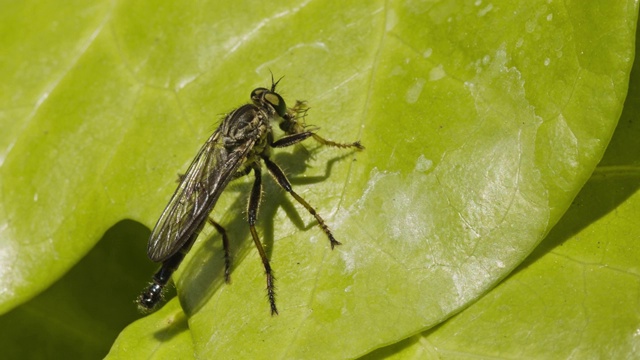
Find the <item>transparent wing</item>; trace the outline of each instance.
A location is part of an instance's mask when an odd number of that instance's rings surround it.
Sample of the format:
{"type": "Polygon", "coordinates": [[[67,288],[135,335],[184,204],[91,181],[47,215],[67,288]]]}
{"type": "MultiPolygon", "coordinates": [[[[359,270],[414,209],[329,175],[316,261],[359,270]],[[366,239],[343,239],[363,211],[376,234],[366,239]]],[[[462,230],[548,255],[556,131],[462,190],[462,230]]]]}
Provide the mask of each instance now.
{"type": "Polygon", "coordinates": [[[229,151],[222,145],[219,128],[207,141],[200,150],[188,169],[153,230],[148,243],[147,253],[150,259],[157,262],[163,261],[180,250],[187,240],[201,229],[223,190],[244,161],[248,152],[253,148],[255,140],[249,140],[229,151]]]}

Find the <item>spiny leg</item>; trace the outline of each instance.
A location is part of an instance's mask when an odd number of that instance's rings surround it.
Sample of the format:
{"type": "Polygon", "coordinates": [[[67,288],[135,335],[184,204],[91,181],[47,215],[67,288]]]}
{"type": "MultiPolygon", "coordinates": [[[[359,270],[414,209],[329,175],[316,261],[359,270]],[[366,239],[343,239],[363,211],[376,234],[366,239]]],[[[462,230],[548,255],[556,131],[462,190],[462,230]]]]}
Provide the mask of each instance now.
{"type": "Polygon", "coordinates": [[[193,244],[199,232],[197,232],[189,238],[180,250],[163,262],[159,270],[153,275],[151,284],[138,297],[136,301],[138,305],[139,310],[144,313],[153,311],[163,298],[164,290],[165,287],[170,280],[172,275],[178,267],[193,244]]]}
{"type": "MultiPolygon", "coordinates": [[[[225,270],[224,274],[226,283],[230,283],[230,274],[231,264],[230,247],[228,237],[225,229],[218,223],[210,217],[208,219],[209,223],[213,226],[222,237],[225,265],[225,270]]],[[[252,168],[251,167],[247,167],[238,171],[232,175],[232,180],[242,177],[249,174],[252,168]]]]}
{"type": "Polygon", "coordinates": [[[323,145],[334,147],[343,148],[348,148],[353,147],[359,150],[362,150],[366,148],[359,142],[361,141],[356,141],[352,143],[344,144],[346,143],[339,143],[326,139],[315,133],[312,133],[312,137],[318,142],[323,145]]]}
{"type": "Polygon", "coordinates": [[[305,130],[306,126],[299,121],[298,120],[305,117],[308,109],[304,101],[297,101],[295,106],[293,108],[289,108],[286,114],[282,117],[282,121],[279,125],[280,129],[284,131],[287,135],[279,139],[271,144],[272,147],[282,147],[289,146],[304,140],[309,137],[312,137],[319,143],[326,146],[342,148],[350,148],[352,147],[362,151],[365,147],[358,141],[351,143],[339,143],[324,138],[317,134],[313,131],[305,130]]]}
{"type": "Polygon", "coordinates": [[[229,242],[226,231],[220,224],[215,221],[210,217],[208,219],[209,223],[213,226],[222,237],[225,265],[225,270],[224,274],[225,278],[225,282],[230,283],[230,276],[231,260],[229,246],[229,242]]]}
{"type": "Polygon", "coordinates": [[[277,140],[271,143],[271,147],[278,148],[290,146],[300,142],[310,137],[312,137],[318,142],[323,145],[330,146],[330,147],[347,148],[354,147],[359,150],[363,150],[364,146],[361,145],[359,141],[347,144],[343,143],[339,143],[329,140],[325,139],[319,135],[313,132],[309,131],[305,131],[284,136],[277,140]]]}
{"type": "Polygon", "coordinates": [[[318,222],[318,224],[328,237],[331,244],[332,250],[337,245],[342,245],[334,237],[331,231],[322,218],[312,206],[308,203],[293,190],[289,181],[284,173],[277,164],[271,161],[268,157],[264,156],[263,159],[268,170],[284,190],[291,194],[294,198],[298,202],[308,210],[310,214],[314,216],[318,222]]]}
{"type": "Polygon", "coordinates": [[[273,315],[278,313],[275,301],[275,292],[274,279],[268,258],[257,233],[255,226],[257,218],[257,213],[260,203],[262,194],[261,171],[259,165],[257,164],[253,167],[255,178],[248,205],[248,220],[252,237],[260,256],[265,270],[267,285],[267,292],[272,314],[273,315]]]}

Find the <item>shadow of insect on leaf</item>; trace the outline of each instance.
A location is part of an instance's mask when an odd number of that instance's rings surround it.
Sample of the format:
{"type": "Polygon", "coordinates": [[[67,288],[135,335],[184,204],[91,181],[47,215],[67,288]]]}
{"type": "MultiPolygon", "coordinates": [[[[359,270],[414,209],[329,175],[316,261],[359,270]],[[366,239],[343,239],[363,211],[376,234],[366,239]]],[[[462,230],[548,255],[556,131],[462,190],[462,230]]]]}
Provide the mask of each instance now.
{"type": "MultiPolygon", "coordinates": [[[[179,281],[180,293],[187,294],[181,297],[183,308],[188,315],[198,311],[224,283],[224,272],[225,266],[221,235],[215,231],[211,231],[208,237],[198,240],[204,242],[193,252],[192,259],[198,259],[184,264],[183,274],[179,281]]],[[[226,230],[230,244],[231,266],[231,283],[234,270],[254,248],[251,243],[248,223],[246,217],[247,198],[250,191],[250,181],[238,180],[227,187],[226,194],[234,193],[235,200],[226,210],[222,208],[214,209],[211,216],[222,224],[226,230]],[[231,218],[230,224],[224,221],[231,218]]],[[[280,188],[270,176],[264,176],[264,198],[259,211],[258,220],[262,240],[270,260],[274,245],[274,235],[276,231],[274,221],[278,207],[282,207],[288,220],[299,230],[313,229],[318,224],[313,218],[307,219],[300,215],[300,211],[307,215],[303,208],[298,208],[287,193],[280,188]]],[[[318,183],[330,178],[333,167],[336,163],[353,155],[351,152],[337,156],[326,162],[324,175],[308,177],[295,177],[305,172],[308,167],[307,160],[313,153],[304,149],[293,154],[284,153],[275,155],[275,161],[283,166],[293,185],[318,183]]]]}
{"type": "Polygon", "coordinates": [[[174,311],[170,315],[161,318],[161,320],[165,326],[159,330],[155,331],[153,335],[156,340],[163,342],[167,342],[184,332],[189,330],[188,320],[185,314],[181,311],[174,311]]]}

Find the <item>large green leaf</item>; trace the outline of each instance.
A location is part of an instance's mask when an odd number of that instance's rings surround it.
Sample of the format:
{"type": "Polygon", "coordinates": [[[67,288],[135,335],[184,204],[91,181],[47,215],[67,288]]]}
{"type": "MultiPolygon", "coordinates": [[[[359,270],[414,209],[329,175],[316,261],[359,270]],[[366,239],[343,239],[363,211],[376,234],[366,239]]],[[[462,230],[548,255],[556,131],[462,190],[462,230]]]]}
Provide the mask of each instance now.
{"type": "MultiPolygon", "coordinates": [[[[543,1],[499,2],[373,2],[353,7],[340,2],[255,2],[182,4],[142,2],[59,6],[23,3],[7,5],[2,15],[2,30],[25,27],[27,32],[4,31],[1,77],[12,80],[0,88],[3,126],[0,175],[2,238],[0,309],[5,312],[45,289],[87,253],[105,231],[123,219],[134,219],[151,228],[175,186],[176,173],[183,170],[223,113],[247,101],[252,88],[268,85],[269,71],[286,75],[280,86],[286,100],[308,99],[311,109],[306,122],[322,127],[318,132],[336,140],[352,141],[360,137],[368,150],[358,154],[311,146],[278,152],[273,158],[285,168],[298,192],[316,206],[343,245],[332,251],[327,240],[305,211],[268,181],[260,214],[260,230],[277,276],[279,316],[270,318],[264,295],[264,278],[259,258],[251,245],[243,214],[250,178],[232,184],[212,215],[230,231],[234,259],[233,284],[222,285],[219,237],[207,230],[181,267],[176,280],[181,303],[189,321],[178,337],[184,347],[212,357],[354,357],[434,326],[479,297],[519,264],[558,220],[600,159],[621,110],[632,56],[637,3],[619,0],[569,4],[543,1]],[[184,343],[186,328],[194,342],[184,343]],[[74,13],[78,21],[66,21],[74,13]]],[[[156,339],[157,348],[176,344],[159,336],[149,336],[166,317],[176,317],[176,303],[130,327],[111,351],[115,358],[126,344],[156,339]]],[[[133,298],[131,294],[115,293],[111,296],[133,298]]]]}
{"type": "Polygon", "coordinates": [[[475,359],[479,357],[564,359],[571,358],[629,359],[638,357],[640,318],[638,308],[640,248],[637,244],[640,237],[640,141],[640,58],[636,57],[624,110],[613,138],[602,160],[589,180],[560,221],[524,263],[502,283],[473,305],[435,329],[372,353],[369,358],[417,359],[428,355],[442,359],[475,359]]]}

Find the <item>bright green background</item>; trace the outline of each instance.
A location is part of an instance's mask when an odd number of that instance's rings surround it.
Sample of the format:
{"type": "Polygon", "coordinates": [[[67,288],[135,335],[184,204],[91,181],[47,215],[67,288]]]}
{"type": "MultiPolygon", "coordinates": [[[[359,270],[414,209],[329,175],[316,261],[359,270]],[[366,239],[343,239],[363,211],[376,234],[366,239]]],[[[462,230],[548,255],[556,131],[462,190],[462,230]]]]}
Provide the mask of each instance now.
{"type": "Polygon", "coordinates": [[[307,121],[329,138],[345,141],[361,139],[367,150],[358,154],[310,145],[277,152],[273,158],[285,168],[298,192],[317,207],[343,245],[333,251],[308,214],[267,180],[259,228],[277,275],[279,317],[269,317],[261,265],[249,239],[243,212],[250,179],[240,180],[230,186],[212,214],[229,229],[234,255],[233,284],[221,284],[220,239],[207,228],[176,276],[181,305],[174,298],[160,311],[131,324],[119,337],[110,355],[121,358],[157,356],[324,358],[356,357],[432,328],[479,298],[470,308],[434,329],[369,355],[409,357],[416,354],[566,357],[574,351],[610,357],[627,356],[637,344],[638,298],[636,251],[638,212],[633,202],[638,170],[636,99],[625,99],[634,47],[637,3],[629,1],[565,3],[546,1],[503,1],[371,2],[353,8],[341,2],[235,2],[222,7],[218,4],[82,2],[61,6],[26,2],[2,4],[0,15],[0,122],[0,286],[0,341],[6,354],[25,358],[66,354],[70,357],[102,357],[125,326],[138,318],[132,302],[156,268],[143,254],[149,232],[175,186],[176,173],[182,171],[223,114],[246,101],[252,88],[268,85],[269,71],[285,77],[280,88],[286,100],[307,99],[311,107],[307,121]],[[626,111],[618,128],[621,135],[575,204],[540,246],[535,247],[562,216],[599,161],[625,104],[626,111]],[[509,279],[483,297],[505,276],[509,279]]]}

